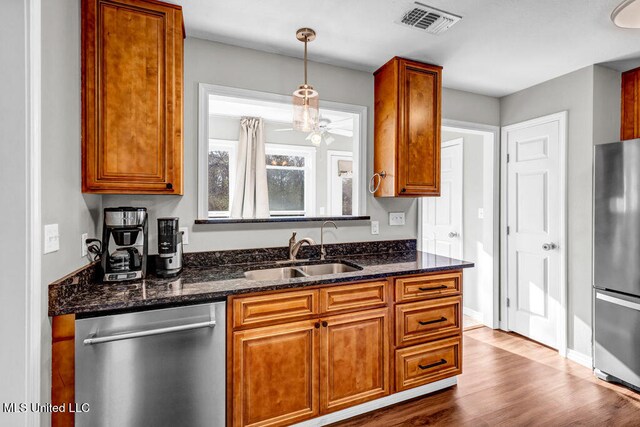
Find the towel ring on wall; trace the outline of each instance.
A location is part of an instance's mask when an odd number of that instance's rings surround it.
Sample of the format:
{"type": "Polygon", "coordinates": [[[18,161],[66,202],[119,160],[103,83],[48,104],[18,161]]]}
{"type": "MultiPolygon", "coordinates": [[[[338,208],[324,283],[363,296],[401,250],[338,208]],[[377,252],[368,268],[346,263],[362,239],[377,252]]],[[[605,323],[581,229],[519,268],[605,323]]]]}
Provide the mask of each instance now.
{"type": "Polygon", "coordinates": [[[385,171],[382,171],[378,173],[374,173],[369,182],[369,188],[368,188],[370,193],[373,194],[378,191],[382,181],[387,175],[385,171]],[[376,180],[376,177],[378,177],[377,184],[375,184],[376,180]]]}

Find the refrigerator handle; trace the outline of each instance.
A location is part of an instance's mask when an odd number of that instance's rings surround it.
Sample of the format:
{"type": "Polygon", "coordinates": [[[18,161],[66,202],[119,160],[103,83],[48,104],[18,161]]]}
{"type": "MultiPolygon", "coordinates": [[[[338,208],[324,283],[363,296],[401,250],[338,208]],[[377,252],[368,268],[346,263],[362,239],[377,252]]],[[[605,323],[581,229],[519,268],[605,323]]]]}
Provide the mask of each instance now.
{"type": "Polygon", "coordinates": [[[600,293],[601,292],[596,292],[596,298],[616,305],[623,306],[640,312],[640,304],[629,301],[600,293]]]}

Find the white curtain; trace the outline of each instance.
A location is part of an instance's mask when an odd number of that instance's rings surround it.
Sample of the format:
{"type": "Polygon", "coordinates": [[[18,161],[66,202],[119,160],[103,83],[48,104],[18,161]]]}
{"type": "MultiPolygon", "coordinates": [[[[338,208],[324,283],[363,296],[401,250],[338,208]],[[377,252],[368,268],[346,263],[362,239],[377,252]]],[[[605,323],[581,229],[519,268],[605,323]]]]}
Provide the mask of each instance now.
{"type": "Polygon", "coordinates": [[[231,218],[265,218],[270,216],[269,209],[265,153],[265,139],[262,118],[252,117],[242,117],[240,123],[240,133],[238,149],[236,176],[235,186],[231,209],[231,218]]]}

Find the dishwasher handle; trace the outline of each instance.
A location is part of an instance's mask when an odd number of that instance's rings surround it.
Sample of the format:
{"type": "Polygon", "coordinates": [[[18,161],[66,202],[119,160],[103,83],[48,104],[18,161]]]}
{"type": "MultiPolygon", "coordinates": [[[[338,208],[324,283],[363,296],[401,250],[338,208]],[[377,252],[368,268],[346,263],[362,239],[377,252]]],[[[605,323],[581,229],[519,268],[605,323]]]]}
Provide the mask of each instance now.
{"type": "Polygon", "coordinates": [[[133,332],[100,337],[90,336],[83,341],[83,345],[91,345],[117,341],[138,338],[159,335],[177,332],[186,331],[204,328],[213,328],[216,324],[215,319],[208,320],[210,321],[189,324],[142,331],[133,332]]]}

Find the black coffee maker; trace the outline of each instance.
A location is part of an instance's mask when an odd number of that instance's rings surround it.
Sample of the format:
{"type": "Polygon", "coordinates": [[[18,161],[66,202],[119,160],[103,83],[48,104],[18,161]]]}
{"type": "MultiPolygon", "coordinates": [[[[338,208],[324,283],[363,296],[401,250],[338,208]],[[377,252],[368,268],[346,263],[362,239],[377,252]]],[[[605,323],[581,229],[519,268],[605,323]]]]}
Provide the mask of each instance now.
{"type": "Polygon", "coordinates": [[[161,277],[176,277],[182,270],[182,263],[183,249],[182,234],[179,230],[179,218],[175,217],[169,217],[165,218],[158,218],[158,255],[156,258],[156,274],[161,277]]]}
{"type": "Polygon", "coordinates": [[[145,278],[147,261],[148,245],[147,212],[146,208],[126,207],[104,208],[103,235],[103,249],[101,265],[102,265],[104,281],[120,281],[140,279],[145,278]]]}

